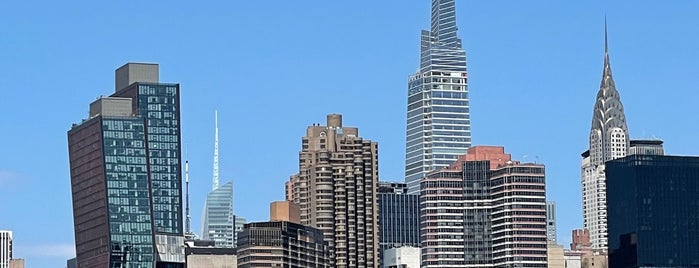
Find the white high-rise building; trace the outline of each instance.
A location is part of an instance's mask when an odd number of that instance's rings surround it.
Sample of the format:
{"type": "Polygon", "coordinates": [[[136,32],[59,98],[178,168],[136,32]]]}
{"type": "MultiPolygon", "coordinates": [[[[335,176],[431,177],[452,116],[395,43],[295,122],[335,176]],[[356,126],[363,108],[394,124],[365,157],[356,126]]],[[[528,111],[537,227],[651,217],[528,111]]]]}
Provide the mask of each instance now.
{"type": "Polygon", "coordinates": [[[420,268],[421,262],[421,253],[420,248],[408,246],[404,246],[400,247],[387,249],[383,252],[383,262],[384,268],[420,268]]]}
{"type": "Polygon", "coordinates": [[[589,230],[592,249],[606,251],[608,242],[607,235],[607,219],[605,165],[607,161],[627,156],[629,145],[629,135],[622,104],[612,76],[607,43],[607,31],[605,22],[605,54],[603,76],[594,107],[592,123],[589,139],[589,149],[582,154],[582,167],[583,227],[589,230]]]}
{"type": "Polygon", "coordinates": [[[12,258],[12,231],[0,230],[0,268],[9,268],[10,262],[12,258]]]}

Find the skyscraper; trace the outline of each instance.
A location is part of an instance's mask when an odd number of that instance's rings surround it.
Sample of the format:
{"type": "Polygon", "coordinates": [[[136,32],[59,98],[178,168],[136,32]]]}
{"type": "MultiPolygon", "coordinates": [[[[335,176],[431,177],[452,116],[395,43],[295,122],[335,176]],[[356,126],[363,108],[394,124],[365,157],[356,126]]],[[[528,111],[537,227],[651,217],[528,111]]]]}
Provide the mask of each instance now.
{"type": "Polygon", "coordinates": [[[0,230],[0,268],[9,268],[10,261],[12,258],[12,232],[5,230],[0,230]]]}
{"type": "Polygon", "coordinates": [[[316,228],[286,221],[272,221],[268,222],[257,222],[246,224],[241,232],[237,250],[238,268],[267,267],[310,268],[323,268],[336,267],[330,265],[327,242],[323,238],[323,233],[316,228]]]}
{"type": "Polygon", "coordinates": [[[180,142],[179,84],[162,83],[158,81],[158,64],[129,63],[116,70],[116,92],[109,97],[101,98],[91,104],[89,118],[71,128],[68,133],[77,261],[79,267],[112,267],[122,265],[134,267],[184,267],[182,204],[182,188],[180,142]]]}
{"type": "Polygon", "coordinates": [[[607,225],[605,167],[605,162],[622,157],[627,156],[629,145],[629,135],[623,107],[612,76],[607,39],[607,31],[605,22],[605,53],[602,80],[596,99],[593,111],[592,125],[589,137],[589,149],[582,154],[582,168],[583,227],[589,230],[593,250],[607,250],[607,225]]]}
{"type": "Polygon", "coordinates": [[[217,110],[215,113],[215,129],[214,150],[213,171],[212,190],[207,196],[203,214],[202,229],[202,239],[207,240],[214,240],[217,247],[225,247],[232,248],[236,247],[237,232],[241,230],[242,226],[245,222],[245,218],[234,216],[233,205],[233,182],[231,181],[219,186],[219,135],[217,110]]]}
{"type": "Polygon", "coordinates": [[[512,161],[510,155],[506,154],[503,147],[487,146],[478,146],[468,149],[468,153],[460,157],[458,161],[447,168],[431,172],[421,183],[420,206],[421,243],[422,251],[422,267],[546,267],[547,254],[545,184],[543,165],[512,161]]]}
{"type": "Polygon", "coordinates": [[[407,194],[407,186],[405,183],[385,182],[379,182],[378,195],[379,217],[379,222],[380,262],[383,263],[383,255],[385,251],[391,248],[396,248],[404,246],[419,248],[420,244],[419,231],[420,231],[419,210],[419,195],[413,194],[407,194]]]}
{"type": "Polygon", "coordinates": [[[378,176],[378,143],[360,137],[356,127],[343,127],[341,114],[329,114],[326,126],[315,124],[307,128],[306,136],[302,138],[302,149],[299,154],[299,173],[292,176],[287,185],[287,198],[299,205],[301,224],[321,229],[330,250],[331,266],[340,268],[357,267],[378,267],[378,251],[379,247],[377,194],[378,176]]]}
{"type": "Polygon", "coordinates": [[[467,83],[466,55],[456,31],[455,0],[432,0],[431,31],[423,30],[421,34],[421,53],[419,70],[409,77],[408,90],[406,139],[406,157],[405,180],[409,188],[409,193],[415,194],[419,193],[420,181],[428,172],[449,166],[471,146],[470,117],[467,83]]]}
{"type": "Polygon", "coordinates": [[[606,166],[608,202],[609,268],[656,267],[693,267],[699,264],[699,216],[699,157],[651,155],[633,155],[607,162],[606,166]]]}
{"type": "Polygon", "coordinates": [[[556,244],[557,240],[556,219],[556,206],[555,202],[551,201],[546,202],[547,236],[548,241],[554,244],[556,244]]]}

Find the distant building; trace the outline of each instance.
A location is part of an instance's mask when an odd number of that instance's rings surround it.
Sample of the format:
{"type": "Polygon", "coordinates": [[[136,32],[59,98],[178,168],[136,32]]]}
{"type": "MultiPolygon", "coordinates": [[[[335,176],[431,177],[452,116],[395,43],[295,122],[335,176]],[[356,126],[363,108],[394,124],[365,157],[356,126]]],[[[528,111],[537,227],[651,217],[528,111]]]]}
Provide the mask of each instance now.
{"type": "Polygon", "coordinates": [[[286,185],[287,199],[299,205],[301,224],[321,230],[330,250],[331,266],[339,268],[356,267],[377,267],[379,262],[378,257],[379,246],[377,190],[378,182],[378,143],[360,137],[358,128],[343,126],[342,115],[329,114],[326,125],[315,124],[307,127],[306,134],[302,139],[301,150],[299,154],[299,173],[291,176],[290,180],[286,185]]]}
{"type": "Polygon", "coordinates": [[[267,267],[312,268],[328,268],[333,267],[329,258],[327,244],[323,238],[323,233],[318,229],[286,221],[272,221],[270,222],[257,222],[245,224],[244,229],[240,234],[237,248],[238,268],[267,267]]]}
{"type": "Polygon", "coordinates": [[[104,267],[127,266],[180,268],[184,266],[182,192],[179,84],[159,83],[158,64],[128,63],[116,70],[116,92],[109,97],[103,97],[90,104],[89,118],[73,126],[68,132],[68,139],[77,263],[78,267],[104,267]]]}
{"type": "Polygon", "coordinates": [[[699,224],[699,170],[699,157],[651,155],[641,155],[637,154],[607,162],[606,169],[608,195],[609,249],[609,260],[610,268],[643,267],[687,267],[699,264],[699,224]]]}
{"type": "Polygon", "coordinates": [[[547,267],[547,238],[544,165],[524,163],[511,160],[511,156],[505,152],[503,147],[491,146],[476,146],[469,149],[467,154],[460,156],[458,161],[447,168],[429,173],[421,182],[420,209],[422,267],[511,267],[515,266],[532,267],[547,267]],[[524,239],[512,239],[512,237],[521,237],[524,239]]]}
{"type": "MultiPolygon", "coordinates": [[[[564,249],[562,245],[558,245],[551,242],[547,246],[547,268],[571,268],[566,266],[565,265],[564,249]]],[[[517,266],[512,266],[515,267],[517,266]]]]}
{"type": "Polygon", "coordinates": [[[390,248],[383,252],[383,268],[420,268],[420,257],[421,255],[420,248],[407,246],[402,246],[400,247],[390,248]]]}
{"type": "Polygon", "coordinates": [[[76,258],[72,258],[72,259],[67,260],[66,265],[67,268],[77,268],[77,262],[76,258]]]}
{"type": "Polygon", "coordinates": [[[556,231],[557,233],[556,224],[556,206],[555,202],[549,200],[546,204],[546,214],[547,234],[547,238],[550,243],[556,244],[557,242],[557,236],[556,231]]]}
{"type": "Polygon", "coordinates": [[[418,71],[408,78],[407,106],[405,181],[408,185],[410,194],[418,194],[420,190],[420,182],[429,172],[447,167],[452,163],[471,146],[471,123],[468,92],[466,55],[457,31],[455,0],[432,0],[431,9],[431,30],[422,30],[420,40],[420,65],[418,71]]]}
{"type": "Polygon", "coordinates": [[[0,268],[9,268],[10,261],[12,258],[12,246],[13,242],[12,231],[4,230],[0,230],[0,268]]]}
{"type": "Polygon", "coordinates": [[[9,268],[25,268],[25,260],[23,259],[11,259],[9,263],[9,268]]]}
{"type": "Polygon", "coordinates": [[[589,230],[585,229],[576,229],[572,230],[572,242],[570,246],[571,250],[576,251],[591,251],[590,233],[589,230]]]}
{"type": "Polygon", "coordinates": [[[420,244],[419,197],[418,195],[407,194],[407,184],[394,182],[379,182],[378,195],[379,217],[379,226],[380,260],[383,261],[383,253],[390,248],[409,246],[419,248],[420,244]]]}
{"type": "Polygon", "coordinates": [[[213,167],[212,190],[207,195],[205,206],[203,213],[201,236],[203,240],[211,240],[215,241],[217,247],[235,248],[237,243],[237,236],[246,222],[244,218],[234,214],[234,192],[233,181],[229,181],[221,186],[219,183],[219,149],[218,114],[216,110],[215,115],[214,162],[213,160],[213,167]]]}
{"type": "Polygon", "coordinates": [[[185,242],[185,251],[187,268],[232,268],[237,267],[237,257],[235,248],[217,247],[215,241],[209,240],[194,240],[185,242]]]}
{"type": "Polygon", "coordinates": [[[630,140],[629,155],[664,155],[663,141],[656,139],[654,140],[630,140]]]}
{"type": "Polygon", "coordinates": [[[595,99],[591,128],[588,136],[589,140],[589,149],[582,154],[581,169],[582,194],[583,228],[590,231],[591,246],[593,250],[607,250],[607,218],[605,175],[605,162],[627,156],[629,149],[629,134],[624,111],[619,92],[616,88],[612,73],[609,52],[607,42],[607,30],[605,22],[605,42],[604,65],[601,83],[595,99]]]}
{"type": "Polygon", "coordinates": [[[294,223],[300,224],[300,209],[298,205],[290,201],[275,201],[270,204],[270,221],[286,221],[294,223]]]}
{"type": "Polygon", "coordinates": [[[582,268],[582,259],[583,253],[579,251],[568,250],[564,250],[564,267],[567,268],[582,268]]]}

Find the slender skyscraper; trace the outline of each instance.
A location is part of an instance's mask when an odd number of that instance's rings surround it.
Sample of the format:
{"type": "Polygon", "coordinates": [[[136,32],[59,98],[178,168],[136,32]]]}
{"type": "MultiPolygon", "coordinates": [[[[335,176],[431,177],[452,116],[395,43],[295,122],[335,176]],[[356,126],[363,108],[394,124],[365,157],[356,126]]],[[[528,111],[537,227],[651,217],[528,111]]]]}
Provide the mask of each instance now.
{"type": "Polygon", "coordinates": [[[471,144],[470,117],[467,84],[466,55],[456,31],[455,0],[432,0],[431,31],[423,30],[421,34],[421,49],[420,66],[419,71],[409,77],[407,112],[405,181],[409,188],[409,193],[414,194],[419,193],[419,182],[427,172],[446,167],[455,162],[459,155],[464,155],[471,144]]]}
{"type": "Polygon", "coordinates": [[[608,47],[606,21],[605,24],[605,51],[603,75],[599,91],[598,91],[593,112],[592,125],[589,137],[589,149],[582,154],[582,187],[584,228],[589,230],[593,250],[607,250],[607,222],[605,162],[626,156],[629,148],[629,135],[622,104],[612,76],[608,47]]]}
{"type": "Polygon", "coordinates": [[[237,231],[242,230],[245,219],[235,216],[233,212],[233,182],[231,181],[219,186],[219,140],[218,121],[217,110],[215,113],[215,131],[214,150],[213,171],[212,190],[207,196],[206,202],[203,214],[203,220],[201,237],[206,240],[214,240],[217,247],[235,248],[236,244],[237,236],[237,231]]]}

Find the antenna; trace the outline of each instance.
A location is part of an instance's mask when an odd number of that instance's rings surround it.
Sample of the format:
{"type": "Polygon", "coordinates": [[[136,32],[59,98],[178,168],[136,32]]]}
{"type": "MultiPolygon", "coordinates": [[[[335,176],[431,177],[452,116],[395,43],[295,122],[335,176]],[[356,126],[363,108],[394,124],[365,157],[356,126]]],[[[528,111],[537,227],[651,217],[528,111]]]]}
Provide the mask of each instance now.
{"type": "Polygon", "coordinates": [[[219,140],[218,121],[217,110],[215,110],[215,133],[214,150],[213,171],[213,190],[217,189],[219,186],[219,140]]]}
{"type": "Polygon", "coordinates": [[[188,237],[192,237],[193,239],[193,234],[191,231],[191,221],[190,208],[189,187],[189,166],[188,159],[185,163],[185,174],[186,196],[186,211],[185,236],[188,237]]]}

